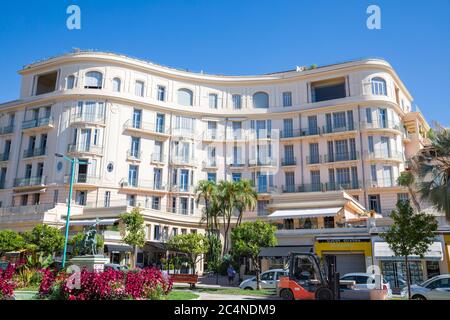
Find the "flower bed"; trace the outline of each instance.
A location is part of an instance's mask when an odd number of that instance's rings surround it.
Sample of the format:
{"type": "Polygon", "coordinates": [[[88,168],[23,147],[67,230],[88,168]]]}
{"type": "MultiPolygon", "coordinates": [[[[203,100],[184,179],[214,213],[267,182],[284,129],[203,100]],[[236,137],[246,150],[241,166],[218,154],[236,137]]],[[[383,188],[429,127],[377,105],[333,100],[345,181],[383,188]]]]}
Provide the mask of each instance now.
{"type": "Polygon", "coordinates": [[[153,268],[148,268],[143,270],[123,272],[123,271],[108,270],[104,272],[90,272],[85,269],[79,274],[79,282],[69,279],[70,275],[63,272],[56,274],[47,269],[42,270],[42,279],[39,291],[39,297],[43,299],[66,300],[123,300],[132,299],[139,300],[143,299],[156,300],[163,299],[172,290],[172,282],[162,274],[160,270],[153,268]]]}
{"type": "Polygon", "coordinates": [[[15,268],[13,264],[9,264],[7,268],[3,272],[0,268],[0,300],[4,300],[13,299],[14,295],[15,283],[13,279],[13,277],[15,273],[15,268]]]}

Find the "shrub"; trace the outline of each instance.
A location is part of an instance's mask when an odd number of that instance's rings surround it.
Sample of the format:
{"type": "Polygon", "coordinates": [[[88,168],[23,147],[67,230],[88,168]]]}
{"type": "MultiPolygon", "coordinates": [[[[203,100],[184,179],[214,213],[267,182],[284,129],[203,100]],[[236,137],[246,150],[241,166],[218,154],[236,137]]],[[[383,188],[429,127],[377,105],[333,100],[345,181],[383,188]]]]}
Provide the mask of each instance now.
{"type": "Polygon", "coordinates": [[[9,264],[7,268],[3,271],[0,268],[0,300],[5,300],[12,299],[14,295],[15,284],[13,280],[13,278],[15,271],[15,267],[13,264],[9,264]]]}
{"type": "Polygon", "coordinates": [[[127,272],[111,270],[99,273],[95,272],[90,272],[85,269],[81,270],[79,288],[74,288],[70,284],[69,275],[65,273],[55,274],[48,269],[44,270],[41,285],[39,291],[39,296],[44,299],[61,300],[113,300],[142,299],[159,300],[169,293],[172,288],[172,282],[164,277],[160,270],[152,268],[147,269],[127,272]]]}

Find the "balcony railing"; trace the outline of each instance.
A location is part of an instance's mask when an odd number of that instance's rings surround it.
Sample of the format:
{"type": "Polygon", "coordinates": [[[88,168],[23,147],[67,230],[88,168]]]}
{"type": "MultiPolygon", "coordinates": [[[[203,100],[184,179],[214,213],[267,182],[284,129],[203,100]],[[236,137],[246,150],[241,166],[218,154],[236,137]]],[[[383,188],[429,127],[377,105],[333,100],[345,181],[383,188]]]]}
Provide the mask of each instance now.
{"type": "Polygon", "coordinates": [[[100,155],[103,154],[103,148],[104,147],[95,145],[75,144],[70,144],[68,147],[68,153],[89,153],[96,154],[100,155]]]}
{"type": "Polygon", "coordinates": [[[34,149],[24,150],[23,157],[24,158],[30,158],[35,157],[42,156],[46,155],[46,149],[44,148],[38,148],[34,149]]]}
{"type": "Polygon", "coordinates": [[[277,166],[277,160],[273,158],[269,157],[265,158],[253,159],[251,159],[248,161],[248,165],[249,167],[262,166],[277,166]]]}
{"type": "Polygon", "coordinates": [[[131,119],[124,124],[124,129],[132,129],[141,130],[153,133],[164,134],[168,134],[168,131],[166,127],[155,123],[141,122],[135,121],[131,119]]]}
{"type": "MultiPolygon", "coordinates": [[[[91,184],[93,185],[98,184],[100,178],[99,177],[99,176],[84,174],[76,174],[74,178],[74,183],[85,184],[91,184]]],[[[64,177],[65,183],[70,183],[70,180],[71,176],[69,175],[67,175],[64,177]]]]}
{"type": "Polygon", "coordinates": [[[323,183],[319,183],[321,184],[310,184],[290,185],[283,185],[282,188],[282,192],[285,193],[293,193],[314,192],[323,192],[324,188],[323,183]]]}
{"type": "Polygon", "coordinates": [[[222,135],[218,132],[220,131],[216,129],[208,129],[210,130],[206,130],[203,134],[203,139],[206,140],[220,140],[222,139],[222,135]]]}
{"type": "Polygon", "coordinates": [[[22,129],[26,129],[37,128],[42,127],[49,126],[53,125],[53,117],[47,117],[38,119],[23,121],[22,124],[22,129]]]}
{"type": "Polygon", "coordinates": [[[403,131],[402,130],[400,123],[397,123],[393,121],[374,121],[370,123],[366,122],[364,122],[362,123],[362,127],[365,129],[390,129],[399,131],[403,131]]]}
{"type": "Polygon", "coordinates": [[[151,161],[154,163],[164,163],[166,162],[166,158],[163,154],[159,153],[153,153],[151,156],[151,161]]]}
{"type": "MultiPolygon", "coordinates": [[[[133,188],[150,190],[161,191],[167,191],[166,186],[159,181],[145,180],[137,180],[139,181],[134,181],[131,183],[122,183],[122,187],[133,188]]],[[[124,182],[127,179],[123,179],[124,182]]]]}
{"type": "Polygon", "coordinates": [[[243,160],[236,160],[234,161],[229,164],[230,168],[241,168],[245,167],[245,161],[243,160]]]}
{"type": "Polygon", "coordinates": [[[263,185],[258,185],[253,187],[254,191],[258,193],[259,194],[271,194],[276,192],[277,190],[275,186],[263,185]]]}
{"type": "Polygon", "coordinates": [[[288,158],[283,158],[281,162],[281,165],[284,166],[294,166],[298,163],[297,162],[296,158],[292,157],[288,158]]]}
{"type": "Polygon", "coordinates": [[[7,153],[0,154],[0,162],[5,161],[9,161],[10,154],[9,152],[7,153]]]}
{"type": "Polygon", "coordinates": [[[341,127],[327,126],[323,126],[322,129],[322,133],[325,134],[340,133],[345,132],[352,131],[356,130],[357,126],[357,123],[351,123],[350,124],[346,124],[346,125],[341,127]]]}
{"type": "Polygon", "coordinates": [[[14,181],[14,187],[29,187],[45,185],[46,181],[46,177],[45,176],[42,176],[38,177],[20,178],[16,178],[14,181]]]}
{"type": "Polygon", "coordinates": [[[8,125],[10,126],[6,126],[2,128],[0,128],[0,135],[12,134],[14,131],[14,126],[12,125],[8,125]]]}
{"type": "Polygon", "coordinates": [[[349,190],[353,190],[360,189],[362,188],[362,184],[361,181],[349,181],[351,182],[341,183],[336,182],[334,183],[326,183],[325,186],[326,191],[330,191],[349,190]]]}
{"type": "Polygon", "coordinates": [[[127,153],[127,159],[132,160],[141,160],[142,158],[142,152],[141,152],[137,150],[128,150],[127,153]]]}
{"type": "Polygon", "coordinates": [[[359,157],[359,152],[344,152],[346,153],[341,153],[329,154],[324,156],[324,163],[329,163],[345,161],[350,161],[359,160],[360,156],[359,157]]]}
{"type": "Polygon", "coordinates": [[[206,168],[217,168],[217,163],[216,159],[210,159],[208,160],[203,162],[203,167],[206,168]]]}
{"type": "Polygon", "coordinates": [[[173,192],[180,192],[193,193],[195,189],[195,187],[190,185],[173,185],[171,186],[170,187],[170,191],[173,192]]]}
{"type": "Polygon", "coordinates": [[[281,130],[280,133],[280,138],[292,138],[310,136],[319,135],[321,131],[319,127],[315,128],[298,129],[288,130],[281,130]]]}
{"type": "Polygon", "coordinates": [[[314,156],[307,156],[306,159],[306,163],[309,165],[318,164],[322,163],[322,156],[318,155],[314,156]]]}
{"type": "Polygon", "coordinates": [[[367,159],[372,160],[392,160],[401,161],[404,159],[402,153],[397,151],[377,150],[375,150],[372,152],[366,150],[365,153],[367,159]]]}
{"type": "Polygon", "coordinates": [[[399,186],[396,180],[397,179],[391,178],[393,179],[388,179],[380,178],[382,179],[373,180],[369,180],[366,182],[367,188],[380,188],[395,187],[399,186]]]}
{"type": "Polygon", "coordinates": [[[196,164],[196,159],[194,158],[189,158],[181,156],[175,156],[171,159],[171,163],[177,165],[195,166],[196,164]]]}
{"type": "Polygon", "coordinates": [[[71,123],[93,123],[100,124],[105,123],[105,118],[103,115],[87,113],[82,113],[80,114],[76,113],[71,115],[70,120],[71,123]]]}

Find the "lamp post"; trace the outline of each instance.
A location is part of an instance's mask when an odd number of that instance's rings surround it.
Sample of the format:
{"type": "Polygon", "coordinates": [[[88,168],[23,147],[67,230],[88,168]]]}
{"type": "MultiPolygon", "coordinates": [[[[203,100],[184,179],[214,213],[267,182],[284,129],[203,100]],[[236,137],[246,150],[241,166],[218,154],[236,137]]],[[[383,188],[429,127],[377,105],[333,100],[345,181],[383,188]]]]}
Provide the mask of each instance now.
{"type": "Polygon", "coordinates": [[[77,159],[68,157],[64,155],[59,153],[55,153],[55,156],[71,162],[71,172],[70,177],[69,194],[67,206],[66,224],[65,229],[65,238],[63,254],[62,263],[62,268],[65,268],[67,251],[68,240],[69,232],[70,220],[71,204],[72,200],[73,188],[75,173],[75,165],[78,164],[87,164],[89,163],[84,161],[80,161],[77,159]]]}

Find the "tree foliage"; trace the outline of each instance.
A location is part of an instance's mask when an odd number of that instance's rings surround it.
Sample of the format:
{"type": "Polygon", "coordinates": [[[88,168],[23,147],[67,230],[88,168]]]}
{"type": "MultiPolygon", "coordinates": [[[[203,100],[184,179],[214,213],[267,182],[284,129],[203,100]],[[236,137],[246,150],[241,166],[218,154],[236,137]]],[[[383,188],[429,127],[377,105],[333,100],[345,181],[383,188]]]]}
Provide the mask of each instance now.
{"type": "Polygon", "coordinates": [[[0,231],[0,257],[2,257],[5,253],[19,250],[24,248],[25,246],[25,242],[22,236],[16,232],[9,230],[4,230],[0,231]]]}
{"type": "Polygon", "coordinates": [[[261,269],[259,255],[262,248],[276,246],[277,242],[275,235],[276,227],[263,221],[256,221],[252,222],[246,222],[234,228],[231,234],[232,245],[234,253],[237,255],[246,257],[250,259],[255,267],[256,271],[257,286],[260,290],[260,273],[261,269]]]}
{"type": "Polygon", "coordinates": [[[403,257],[404,259],[407,272],[407,277],[408,291],[410,296],[410,280],[408,262],[408,256],[418,256],[423,258],[430,245],[434,242],[438,225],[434,216],[423,213],[415,213],[408,202],[398,201],[396,209],[392,211],[391,216],[393,223],[386,232],[381,235],[386,241],[396,256],[403,257]]]}
{"type": "Polygon", "coordinates": [[[124,225],[124,232],[123,241],[134,248],[132,255],[132,267],[136,266],[135,265],[135,261],[136,253],[138,247],[142,248],[145,244],[145,220],[139,208],[133,208],[131,212],[122,214],[121,219],[124,225]]]}
{"type": "Polygon", "coordinates": [[[209,248],[208,244],[208,240],[206,236],[202,234],[196,233],[190,233],[188,234],[180,234],[173,237],[168,241],[168,246],[170,250],[181,253],[185,254],[192,268],[194,275],[196,272],[196,264],[203,259],[203,255],[207,253],[209,248]]]}
{"type": "Polygon", "coordinates": [[[51,255],[55,254],[59,252],[63,249],[64,245],[64,236],[58,228],[43,224],[41,224],[34,227],[31,231],[24,233],[24,238],[29,248],[34,251],[47,255],[51,255]]]}

